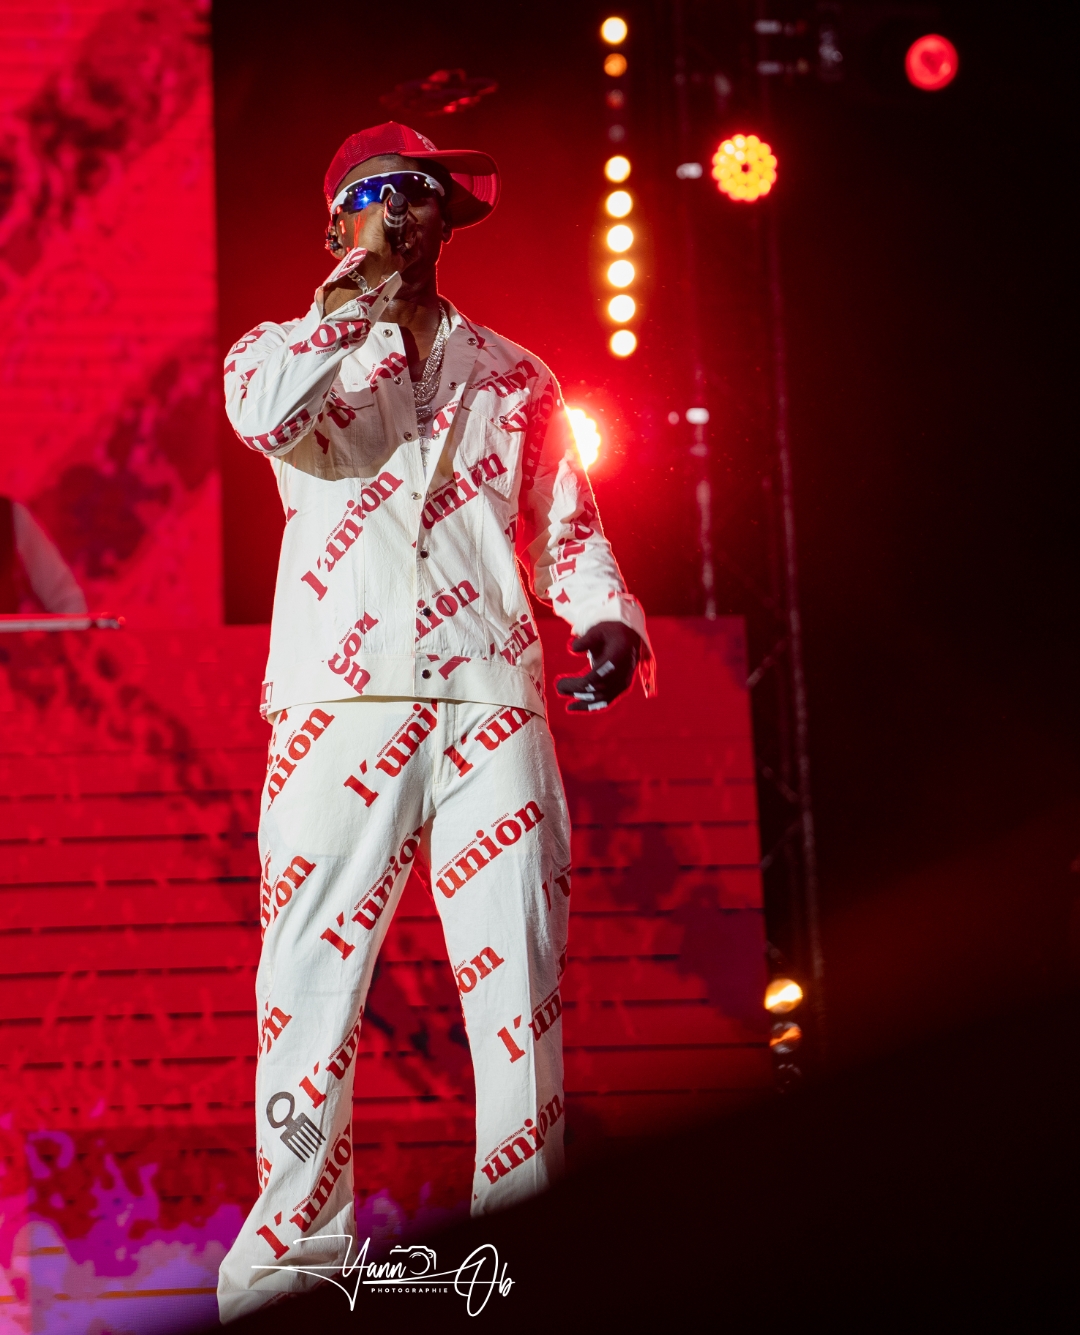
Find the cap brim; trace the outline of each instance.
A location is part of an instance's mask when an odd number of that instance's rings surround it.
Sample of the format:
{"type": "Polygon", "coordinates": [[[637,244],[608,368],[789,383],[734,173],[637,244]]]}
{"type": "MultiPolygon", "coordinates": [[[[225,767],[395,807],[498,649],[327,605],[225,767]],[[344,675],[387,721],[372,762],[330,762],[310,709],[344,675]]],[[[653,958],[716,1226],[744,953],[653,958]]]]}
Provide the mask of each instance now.
{"type": "Polygon", "coordinates": [[[489,215],[498,202],[501,185],[499,172],[495,161],[484,153],[472,150],[444,150],[413,155],[417,161],[432,160],[439,162],[451,175],[455,185],[446,209],[453,227],[467,227],[481,221],[489,215]]]}

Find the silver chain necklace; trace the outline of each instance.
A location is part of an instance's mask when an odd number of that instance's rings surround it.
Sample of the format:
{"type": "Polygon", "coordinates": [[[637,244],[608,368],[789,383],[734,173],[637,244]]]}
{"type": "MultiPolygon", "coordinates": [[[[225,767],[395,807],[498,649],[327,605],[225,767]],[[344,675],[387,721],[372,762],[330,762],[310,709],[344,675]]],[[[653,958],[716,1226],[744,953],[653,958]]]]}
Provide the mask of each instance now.
{"type": "Polygon", "coordinates": [[[427,421],[432,415],[431,404],[436,394],[439,384],[446,343],[450,332],[450,322],[444,307],[440,304],[440,321],[437,333],[427,359],[424,372],[420,380],[413,384],[414,403],[418,422],[427,421]]]}

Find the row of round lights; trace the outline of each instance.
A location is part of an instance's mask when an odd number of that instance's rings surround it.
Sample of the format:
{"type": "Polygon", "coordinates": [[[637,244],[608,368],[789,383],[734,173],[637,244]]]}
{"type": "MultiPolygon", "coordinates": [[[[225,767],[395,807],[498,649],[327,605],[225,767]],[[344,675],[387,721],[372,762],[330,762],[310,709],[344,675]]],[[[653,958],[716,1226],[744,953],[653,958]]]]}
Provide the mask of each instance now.
{"type": "MultiPolygon", "coordinates": [[[[604,204],[606,214],[612,221],[604,238],[606,247],[613,257],[606,271],[607,284],[615,290],[606,303],[607,316],[618,326],[610,335],[609,348],[613,355],[622,358],[630,356],[637,348],[637,336],[628,325],[637,313],[637,302],[628,290],[636,278],[635,266],[628,254],[634,245],[635,237],[632,227],[625,221],[634,209],[634,197],[626,185],[631,173],[631,162],[625,154],[619,153],[607,158],[604,169],[606,180],[616,188],[607,194],[604,204]]],[[[610,47],[618,48],[626,41],[629,27],[623,18],[614,16],[605,19],[600,28],[601,39],[610,47]]],[[[606,55],[603,66],[605,74],[612,80],[621,79],[628,69],[627,58],[621,50],[614,49],[606,55]]],[[[614,83],[608,90],[606,99],[610,107],[619,108],[625,106],[625,92],[614,83]]],[[[625,137],[625,128],[614,124],[608,132],[615,143],[625,137]]]]}
{"type": "MultiPolygon", "coordinates": [[[[583,468],[589,471],[599,458],[602,439],[597,423],[583,408],[567,405],[567,416],[583,468]]],[[[618,112],[625,108],[625,91],[615,82],[625,74],[628,67],[626,56],[620,51],[612,50],[605,56],[603,71],[613,82],[607,91],[606,100],[609,107],[618,112]]],[[[618,291],[608,300],[607,311],[612,320],[623,327],[635,314],[636,304],[630,293],[618,291]]],[[[612,220],[627,218],[633,208],[633,197],[627,189],[616,189],[607,196],[604,207],[612,220]]],[[[629,178],[631,167],[629,159],[621,153],[609,158],[605,166],[605,174],[609,182],[621,187],[629,178]]],[[[609,46],[619,47],[628,36],[628,27],[624,19],[611,16],[601,26],[601,37],[609,46]]],[[[629,286],[635,276],[633,264],[627,259],[613,261],[608,270],[608,282],[618,290],[629,286]]],[[[609,230],[606,238],[609,249],[617,253],[627,251],[634,240],[629,225],[617,222],[609,230]]],[[[636,347],[636,337],[631,329],[620,327],[613,332],[609,345],[615,356],[628,356],[636,347]]],[[[608,130],[612,143],[621,143],[626,132],[620,115],[608,130]]]]}

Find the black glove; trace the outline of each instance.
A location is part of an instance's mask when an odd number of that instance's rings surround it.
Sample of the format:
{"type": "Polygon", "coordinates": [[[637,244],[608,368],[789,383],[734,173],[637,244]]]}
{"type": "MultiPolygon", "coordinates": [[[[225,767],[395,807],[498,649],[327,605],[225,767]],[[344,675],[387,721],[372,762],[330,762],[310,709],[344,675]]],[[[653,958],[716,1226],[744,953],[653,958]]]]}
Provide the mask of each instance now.
{"type": "Polygon", "coordinates": [[[556,689],[562,695],[575,697],[567,706],[568,712],[595,711],[605,709],[631,685],[640,654],[641,643],[639,635],[621,622],[601,622],[570,642],[571,651],[577,654],[589,653],[592,670],[580,676],[565,676],[557,680],[556,689]]]}

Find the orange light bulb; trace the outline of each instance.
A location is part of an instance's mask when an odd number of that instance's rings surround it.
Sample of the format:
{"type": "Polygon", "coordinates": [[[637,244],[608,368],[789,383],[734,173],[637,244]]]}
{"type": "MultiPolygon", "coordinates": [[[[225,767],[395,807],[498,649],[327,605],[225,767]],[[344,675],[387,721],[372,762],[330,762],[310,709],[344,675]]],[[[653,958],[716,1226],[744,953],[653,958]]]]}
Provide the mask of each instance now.
{"type": "Polygon", "coordinates": [[[632,229],[624,224],[618,224],[610,229],[607,234],[606,241],[608,248],[617,253],[627,251],[633,243],[634,237],[632,229]]]}

